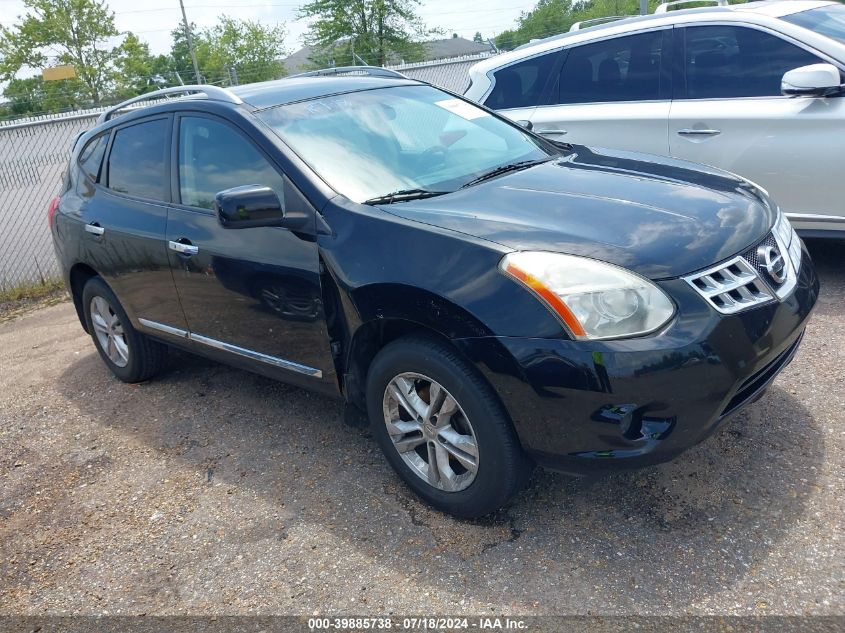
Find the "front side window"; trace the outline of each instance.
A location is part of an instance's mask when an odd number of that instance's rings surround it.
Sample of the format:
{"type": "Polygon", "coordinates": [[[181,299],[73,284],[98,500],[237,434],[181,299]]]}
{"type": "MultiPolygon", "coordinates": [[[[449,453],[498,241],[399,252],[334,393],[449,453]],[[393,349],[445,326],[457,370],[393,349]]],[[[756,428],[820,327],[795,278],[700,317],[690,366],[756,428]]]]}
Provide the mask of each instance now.
{"type": "Polygon", "coordinates": [[[782,17],[782,19],[793,24],[806,28],[818,34],[826,36],[839,42],[845,44],[845,7],[841,4],[836,4],[803,11],[782,17]]]}
{"type": "Polygon", "coordinates": [[[523,107],[530,107],[541,105],[544,89],[553,69],[558,53],[555,52],[534,57],[498,70],[494,74],[494,87],[484,103],[489,108],[496,110],[523,107]]]}
{"type": "Polygon", "coordinates": [[[781,80],[786,71],[823,61],[809,52],[774,35],[751,28],[730,26],[685,27],[685,43],[684,60],[686,75],[686,99],[708,99],[775,96],[781,96],[781,80]]]}
{"type": "Polygon", "coordinates": [[[98,177],[102,161],[108,141],[109,135],[103,134],[88,142],[88,143],[79,155],[78,162],[81,169],[90,179],[96,182],[98,177]]]}
{"type": "Polygon", "coordinates": [[[545,159],[557,153],[550,146],[471,103],[454,97],[431,86],[410,86],[406,85],[335,95],[279,106],[263,111],[259,115],[318,175],[337,191],[354,201],[361,202],[400,190],[419,189],[441,192],[453,191],[480,175],[505,164],[545,159]]]}
{"type": "Polygon", "coordinates": [[[227,124],[204,117],[182,117],[180,121],[179,146],[179,185],[182,204],[212,210],[216,193],[230,188],[247,185],[260,185],[269,187],[275,191],[284,209],[284,193],[283,178],[251,142],[227,124]]]}
{"type": "Polygon", "coordinates": [[[108,187],[117,192],[153,200],[166,201],[169,188],[169,177],[166,166],[168,119],[158,119],[141,123],[119,129],[115,134],[108,162],[108,187]]]}
{"type": "Polygon", "coordinates": [[[561,71],[556,95],[558,104],[566,104],[654,100],[660,99],[661,57],[663,45],[663,30],[644,33],[610,39],[575,47],[569,51],[561,71]]]}

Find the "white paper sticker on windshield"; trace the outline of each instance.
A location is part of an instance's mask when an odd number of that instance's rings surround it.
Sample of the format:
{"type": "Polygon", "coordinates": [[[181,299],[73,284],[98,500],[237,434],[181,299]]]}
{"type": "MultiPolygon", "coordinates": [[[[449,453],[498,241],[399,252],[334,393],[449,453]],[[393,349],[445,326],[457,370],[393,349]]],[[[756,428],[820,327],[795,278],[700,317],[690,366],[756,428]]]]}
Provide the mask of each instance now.
{"type": "Polygon", "coordinates": [[[471,120],[487,116],[490,114],[471,104],[459,99],[449,99],[435,102],[435,105],[439,106],[467,120],[471,120]]]}

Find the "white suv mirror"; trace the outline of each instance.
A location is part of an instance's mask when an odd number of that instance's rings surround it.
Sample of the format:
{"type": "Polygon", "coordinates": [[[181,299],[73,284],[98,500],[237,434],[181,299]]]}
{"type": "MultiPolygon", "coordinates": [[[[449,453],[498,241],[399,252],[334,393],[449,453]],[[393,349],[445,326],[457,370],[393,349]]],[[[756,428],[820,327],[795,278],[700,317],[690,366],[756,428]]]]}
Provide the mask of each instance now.
{"type": "Polygon", "coordinates": [[[826,63],[820,63],[797,68],[786,72],[782,79],[781,90],[784,95],[791,96],[829,96],[840,93],[842,89],[840,71],[836,66],[826,63]]]}

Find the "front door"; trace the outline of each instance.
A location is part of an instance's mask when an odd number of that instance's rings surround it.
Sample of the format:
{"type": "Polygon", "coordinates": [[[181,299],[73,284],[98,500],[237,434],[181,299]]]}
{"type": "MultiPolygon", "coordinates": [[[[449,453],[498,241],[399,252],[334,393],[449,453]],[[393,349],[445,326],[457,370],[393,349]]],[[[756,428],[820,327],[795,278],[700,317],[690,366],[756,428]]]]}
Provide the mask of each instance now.
{"type": "MultiPolygon", "coordinates": [[[[167,225],[167,244],[174,279],[188,323],[191,338],[199,349],[216,350],[234,360],[245,359],[266,372],[295,383],[337,392],[337,383],[324,316],[320,280],[320,264],[314,231],[297,232],[277,227],[235,229],[223,228],[213,210],[215,193],[236,186],[258,184],[273,188],[285,209],[301,211],[308,202],[270,160],[243,132],[219,118],[194,114],[177,116],[177,150],[178,196],[170,210],[167,225]]],[[[315,211],[308,209],[315,224],[315,211]]]]}
{"type": "Polygon", "coordinates": [[[818,216],[840,215],[843,207],[841,186],[842,146],[832,139],[845,136],[845,98],[792,98],[781,95],[781,80],[785,72],[806,65],[825,62],[813,53],[774,34],[744,26],[728,25],[710,25],[683,28],[685,43],[683,58],[685,85],[671,107],[669,131],[671,156],[719,167],[746,177],[766,189],[799,229],[837,228],[837,224],[820,223],[818,216]]]}

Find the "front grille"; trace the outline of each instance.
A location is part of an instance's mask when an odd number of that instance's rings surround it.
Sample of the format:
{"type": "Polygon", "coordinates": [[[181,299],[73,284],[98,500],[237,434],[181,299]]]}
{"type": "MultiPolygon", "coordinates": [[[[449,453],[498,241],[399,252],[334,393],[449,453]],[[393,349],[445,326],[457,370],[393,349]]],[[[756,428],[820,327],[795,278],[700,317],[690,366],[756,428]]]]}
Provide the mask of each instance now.
{"type": "Polygon", "coordinates": [[[707,270],[684,278],[695,289],[718,311],[725,314],[733,314],[771,301],[774,297],[752,266],[740,255],[731,260],[707,270]]]}
{"type": "Polygon", "coordinates": [[[773,233],[769,233],[765,238],[741,254],[726,262],[683,278],[718,312],[725,314],[734,314],[787,296],[795,286],[797,279],[796,272],[791,262],[791,255],[773,233]],[[760,259],[759,252],[763,246],[770,246],[783,258],[785,278],[780,282],[775,279],[760,259]]]}

